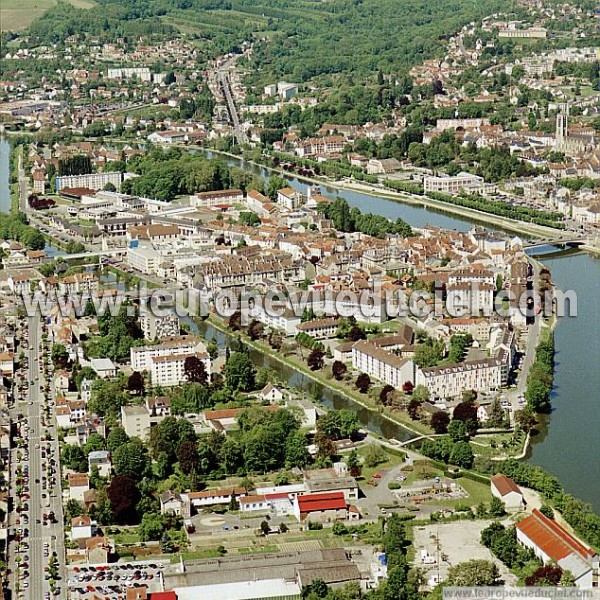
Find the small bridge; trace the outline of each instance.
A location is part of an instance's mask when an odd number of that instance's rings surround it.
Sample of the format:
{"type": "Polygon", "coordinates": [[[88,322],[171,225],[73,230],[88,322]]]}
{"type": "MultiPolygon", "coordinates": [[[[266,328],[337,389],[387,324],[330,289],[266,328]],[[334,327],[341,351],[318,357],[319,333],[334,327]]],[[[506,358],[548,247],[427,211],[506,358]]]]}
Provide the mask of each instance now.
{"type": "Polygon", "coordinates": [[[566,236],[562,237],[530,240],[523,243],[524,250],[525,249],[537,248],[545,246],[576,247],[587,244],[587,239],[583,237],[570,237],[566,236]]]}

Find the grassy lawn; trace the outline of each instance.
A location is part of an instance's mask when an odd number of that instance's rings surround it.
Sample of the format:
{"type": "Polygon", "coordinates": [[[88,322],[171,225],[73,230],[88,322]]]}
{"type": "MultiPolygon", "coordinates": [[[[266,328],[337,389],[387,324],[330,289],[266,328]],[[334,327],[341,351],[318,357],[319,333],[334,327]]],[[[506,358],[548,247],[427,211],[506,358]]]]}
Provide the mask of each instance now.
{"type": "MultiPolygon", "coordinates": [[[[362,469],[361,476],[365,481],[370,479],[374,473],[381,473],[388,470],[393,467],[400,465],[404,463],[404,457],[397,456],[394,454],[388,453],[385,447],[382,447],[387,458],[386,461],[374,467],[363,467],[362,469]]],[[[357,452],[362,458],[364,455],[368,444],[360,446],[357,450],[357,452]]]]}
{"type": "Polygon", "coordinates": [[[133,530],[124,530],[118,533],[111,536],[114,540],[117,545],[133,544],[138,543],[141,541],[139,536],[136,531],[132,529],[133,530]]]}
{"type": "Polygon", "coordinates": [[[520,431],[515,434],[511,433],[504,433],[489,435],[480,435],[473,438],[470,442],[473,451],[476,455],[489,458],[503,456],[505,457],[519,455],[522,451],[526,436],[523,432],[520,431]]]}
{"type": "MultiPolygon", "coordinates": [[[[17,30],[25,28],[50,8],[57,4],[57,0],[2,0],[0,3],[0,18],[3,30],[17,30]]],[[[93,0],[66,0],[74,6],[78,8],[91,8],[94,4],[93,0]]]]}

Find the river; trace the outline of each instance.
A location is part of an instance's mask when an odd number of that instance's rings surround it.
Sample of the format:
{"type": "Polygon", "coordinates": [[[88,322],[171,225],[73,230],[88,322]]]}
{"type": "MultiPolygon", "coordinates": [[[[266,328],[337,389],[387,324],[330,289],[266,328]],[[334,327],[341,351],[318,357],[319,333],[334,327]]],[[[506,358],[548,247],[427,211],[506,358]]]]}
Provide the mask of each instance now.
{"type": "Polygon", "coordinates": [[[9,165],[10,153],[10,147],[7,141],[1,138],[0,139],[0,212],[9,212],[11,207],[10,182],[10,169],[9,165]]]}
{"type": "MultiPolygon", "coordinates": [[[[541,466],[558,477],[568,492],[592,504],[596,512],[600,513],[600,461],[596,459],[600,454],[600,437],[597,432],[600,421],[600,372],[594,362],[600,354],[600,338],[598,334],[598,316],[600,312],[600,259],[581,252],[566,252],[538,257],[551,269],[554,283],[562,290],[572,289],[577,293],[578,317],[560,319],[556,332],[556,373],[552,399],[554,409],[544,433],[534,438],[530,461],[541,466]]],[[[341,195],[353,206],[394,219],[401,217],[413,226],[420,227],[428,224],[465,231],[472,226],[470,222],[435,211],[399,203],[353,191],[341,191],[323,186],[322,193],[331,198],[341,195]]],[[[325,389],[321,395],[325,405],[340,408],[349,406],[357,408],[360,420],[366,426],[386,436],[403,440],[409,438],[409,433],[374,412],[349,404],[345,398],[325,389]]],[[[0,140],[0,209],[5,211],[10,209],[8,146],[6,142],[0,140]]],[[[314,387],[309,379],[286,367],[276,365],[281,377],[292,386],[310,390],[314,387]]],[[[204,325],[201,333],[214,338],[222,345],[225,341],[224,334],[204,325]]],[[[259,365],[274,367],[273,360],[253,351],[253,357],[259,365]]],[[[264,168],[243,164],[259,175],[267,179],[270,173],[264,168]]],[[[289,178],[290,184],[299,190],[307,185],[295,178],[289,178]]],[[[240,161],[228,159],[228,163],[240,166],[240,161]]]]}

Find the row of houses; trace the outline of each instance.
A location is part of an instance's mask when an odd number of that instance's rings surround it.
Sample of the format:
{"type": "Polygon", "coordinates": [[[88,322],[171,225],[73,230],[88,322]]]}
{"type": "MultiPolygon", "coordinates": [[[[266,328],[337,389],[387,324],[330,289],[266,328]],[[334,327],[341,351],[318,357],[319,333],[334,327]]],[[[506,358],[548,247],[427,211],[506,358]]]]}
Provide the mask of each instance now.
{"type": "Polygon", "coordinates": [[[353,503],[358,499],[359,491],[358,484],[354,478],[346,474],[343,462],[334,468],[305,471],[303,483],[262,488],[258,488],[252,493],[242,487],[229,487],[178,494],[169,490],[160,495],[161,513],[172,512],[185,518],[189,518],[193,512],[212,506],[227,506],[237,502],[240,511],[244,513],[263,512],[275,514],[279,516],[292,515],[300,522],[307,520],[317,520],[323,522],[332,522],[338,520],[351,520],[360,518],[360,512],[353,503]]]}

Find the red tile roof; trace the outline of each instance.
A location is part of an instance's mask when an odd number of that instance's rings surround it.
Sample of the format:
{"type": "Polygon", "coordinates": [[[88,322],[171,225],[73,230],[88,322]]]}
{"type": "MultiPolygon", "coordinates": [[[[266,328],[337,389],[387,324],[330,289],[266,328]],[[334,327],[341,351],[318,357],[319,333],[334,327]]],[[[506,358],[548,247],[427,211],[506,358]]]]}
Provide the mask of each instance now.
{"type": "Polygon", "coordinates": [[[491,482],[498,491],[501,496],[505,496],[511,492],[515,492],[519,494],[522,494],[521,490],[514,481],[510,478],[500,473],[495,475],[491,478],[491,482]]]}
{"type": "Polygon", "coordinates": [[[346,508],[346,502],[343,492],[332,492],[328,493],[312,494],[299,496],[297,497],[300,513],[305,513],[328,510],[337,510],[346,508]]]}
{"type": "Polygon", "coordinates": [[[177,600],[177,595],[175,591],[168,591],[164,592],[157,592],[151,593],[150,598],[150,600],[177,600]]]}
{"type": "Polygon", "coordinates": [[[586,547],[577,540],[567,531],[555,521],[544,516],[538,509],[534,509],[532,514],[516,524],[516,527],[543,552],[553,560],[558,561],[575,553],[585,560],[587,560],[595,555],[595,551],[586,547]]]}

